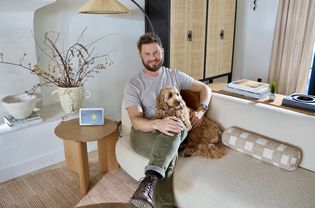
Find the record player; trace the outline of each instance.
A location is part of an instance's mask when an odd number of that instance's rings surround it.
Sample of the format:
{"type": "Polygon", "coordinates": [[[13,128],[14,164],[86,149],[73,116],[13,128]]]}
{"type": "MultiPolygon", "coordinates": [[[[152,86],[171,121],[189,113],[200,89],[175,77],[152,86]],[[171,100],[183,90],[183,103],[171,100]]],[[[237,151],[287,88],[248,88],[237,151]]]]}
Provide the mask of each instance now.
{"type": "Polygon", "coordinates": [[[315,112],[315,96],[302,94],[298,93],[294,93],[286,97],[282,100],[282,105],[291,106],[299,108],[306,110],[313,111],[315,112]]]}

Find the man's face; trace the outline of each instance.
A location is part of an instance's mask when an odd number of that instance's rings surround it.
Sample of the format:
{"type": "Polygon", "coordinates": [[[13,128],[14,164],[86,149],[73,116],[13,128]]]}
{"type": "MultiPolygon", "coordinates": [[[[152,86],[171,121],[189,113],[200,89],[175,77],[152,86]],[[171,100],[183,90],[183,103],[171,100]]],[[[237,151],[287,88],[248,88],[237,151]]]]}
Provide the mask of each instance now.
{"type": "Polygon", "coordinates": [[[159,70],[159,69],[162,65],[164,61],[164,50],[156,43],[152,43],[148,44],[143,44],[141,48],[140,55],[141,58],[144,66],[147,70],[154,72],[159,70]]]}

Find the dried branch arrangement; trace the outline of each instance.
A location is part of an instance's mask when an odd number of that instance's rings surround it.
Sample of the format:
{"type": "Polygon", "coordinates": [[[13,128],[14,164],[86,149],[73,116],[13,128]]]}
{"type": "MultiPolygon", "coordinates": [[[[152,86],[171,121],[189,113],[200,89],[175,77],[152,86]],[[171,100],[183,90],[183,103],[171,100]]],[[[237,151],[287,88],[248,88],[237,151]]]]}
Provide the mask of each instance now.
{"type": "Polygon", "coordinates": [[[42,70],[38,65],[26,64],[22,63],[26,55],[25,53],[18,63],[8,62],[4,60],[4,54],[0,52],[0,63],[3,64],[18,66],[26,69],[44,79],[44,82],[33,87],[31,91],[32,93],[39,87],[44,85],[51,84],[61,87],[66,87],[64,88],[82,86],[88,79],[94,77],[95,74],[110,67],[113,63],[108,54],[96,55],[94,51],[94,44],[108,36],[104,36],[88,44],[83,44],[81,40],[86,29],[84,29],[76,42],[67,49],[63,50],[58,47],[60,44],[60,33],[50,32],[45,33],[43,48],[35,39],[36,44],[39,48],[50,60],[46,70],[42,70]]]}

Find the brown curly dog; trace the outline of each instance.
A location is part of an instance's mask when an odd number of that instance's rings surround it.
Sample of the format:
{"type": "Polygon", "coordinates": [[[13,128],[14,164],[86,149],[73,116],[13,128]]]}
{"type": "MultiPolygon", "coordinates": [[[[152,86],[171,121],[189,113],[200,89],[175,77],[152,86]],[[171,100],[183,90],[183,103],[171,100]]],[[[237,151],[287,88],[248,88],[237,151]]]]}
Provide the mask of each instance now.
{"type": "Polygon", "coordinates": [[[223,146],[218,146],[221,141],[222,131],[218,124],[213,121],[209,119],[205,116],[200,126],[196,128],[191,129],[190,117],[189,115],[191,110],[187,107],[185,102],[176,88],[172,87],[168,87],[161,90],[157,98],[157,113],[156,118],[163,118],[169,116],[175,116],[181,119],[186,127],[190,131],[185,141],[181,146],[182,154],[186,157],[195,156],[199,156],[210,159],[217,159],[223,156],[224,154],[223,146]]]}
{"type": "Polygon", "coordinates": [[[189,112],[190,114],[189,107],[188,109],[185,102],[182,98],[180,94],[176,88],[174,87],[168,87],[161,90],[159,95],[157,96],[156,105],[157,110],[156,114],[156,118],[164,118],[170,116],[175,116],[180,119],[181,119],[184,124],[188,130],[190,130],[192,126],[191,127],[189,112]]]}

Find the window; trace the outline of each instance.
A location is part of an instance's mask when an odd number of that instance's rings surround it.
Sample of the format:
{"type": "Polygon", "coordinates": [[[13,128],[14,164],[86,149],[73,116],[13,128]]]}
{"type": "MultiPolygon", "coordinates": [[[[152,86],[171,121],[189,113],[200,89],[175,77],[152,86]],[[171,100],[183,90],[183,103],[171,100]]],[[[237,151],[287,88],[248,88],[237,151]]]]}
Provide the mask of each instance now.
{"type": "Polygon", "coordinates": [[[313,59],[311,65],[311,67],[309,71],[309,75],[308,77],[306,90],[307,94],[311,95],[315,95],[315,44],[314,42],[313,53],[313,59]]]}

